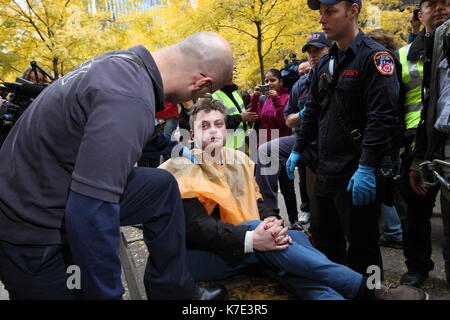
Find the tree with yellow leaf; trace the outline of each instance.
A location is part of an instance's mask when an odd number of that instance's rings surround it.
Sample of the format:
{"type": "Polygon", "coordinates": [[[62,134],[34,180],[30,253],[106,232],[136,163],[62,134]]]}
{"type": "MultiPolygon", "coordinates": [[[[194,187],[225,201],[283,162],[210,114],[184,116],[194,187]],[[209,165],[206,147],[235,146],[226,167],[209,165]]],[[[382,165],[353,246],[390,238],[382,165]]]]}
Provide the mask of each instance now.
{"type": "MultiPolygon", "coordinates": [[[[128,5],[130,9],[112,19],[111,14],[105,7],[106,0],[97,1],[97,12],[88,12],[88,0],[0,0],[0,79],[16,74],[25,68],[30,60],[36,60],[45,68],[52,71],[56,76],[66,73],[84,60],[110,50],[122,49],[142,43],[151,51],[174,44],[188,35],[197,31],[206,30],[218,32],[230,42],[235,52],[236,64],[236,81],[243,89],[248,89],[263,81],[266,70],[270,68],[282,68],[284,59],[291,53],[297,53],[299,57],[304,56],[300,51],[311,32],[321,31],[318,12],[309,9],[305,0],[164,0],[161,5],[145,11],[132,11],[140,0],[129,0],[128,5]]],[[[360,27],[366,32],[376,28],[383,28],[392,33],[399,44],[405,44],[408,33],[408,19],[411,14],[409,10],[402,10],[400,0],[372,0],[363,2],[363,8],[360,19],[360,27]]]]}
{"type": "MultiPolygon", "coordinates": [[[[234,49],[236,60],[236,82],[246,89],[251,88],[256,84],[264,81],[264,74],[268,68],[282,68],[284,60],[289,53],[296,53],[300,56],[305,56],[299,51],[311,32],[322,31],[319,22],[319,13],[308,8],[306,0],[201,0],[195,1],[195,6],[191,6],[191,1],[185,0],[170,0],[163,3],[163,7],[155,8],[149,15],[153,17],[151,24],[153,32],[147,31],[153,38],[148,42],[150,46],[158,44],[158,46],[172,44],[191,33],[202,30],[216,31],[229,40],[234,49]]],[[[364,2],[360,20],[361,29],[366,32],[376,28],[383,28],[392,33],[399,44],[404,45],[408,34],[408,19],[410,11],[402,9],[400,0],[391,0],[385,1],[373,0],[364,2]]]]}
{"type": "Polygon", "coordinates": [[[36,60],[43,68],[51,71],[56,78],[71,70],[77,65],[85,60],[102,52],[120,48],[121,36],[124,32],[117,24],[111,23],[110,14],[106,11],[99,10],[95,13],[87,12],[88,0],[0,0],[0,26],[2,33],[2,49],[0,65],[0,78],[12,77],[29,65],[29,60],[36,60]]]}

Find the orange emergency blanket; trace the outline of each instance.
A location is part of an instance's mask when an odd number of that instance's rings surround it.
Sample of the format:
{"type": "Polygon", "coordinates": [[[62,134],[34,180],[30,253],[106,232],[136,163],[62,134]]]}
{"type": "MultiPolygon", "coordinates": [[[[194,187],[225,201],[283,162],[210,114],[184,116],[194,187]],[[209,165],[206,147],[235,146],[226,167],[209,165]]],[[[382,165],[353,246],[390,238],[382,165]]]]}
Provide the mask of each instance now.
{"type": "Polygon", "coordinates": [[[196,198],[200,201],[210,216],[217,204],[220,206],[220,213],[222,221],[236,225],[247,221],[260,219],[257,203],[258,199],[262,198],[254,178],[255,163],[242,152],[228,148],[223,148],[221,152],[222,158],[222,164],[218,164],[210,162],[206,163],[202,160],[203,151],[198,149],[193,149],[191,152],[201,164],[194,164],[186,158],[182,157],[170,159],[158,167],[164,169],[172,173],[178,182],[182,199],[196,198]]]}

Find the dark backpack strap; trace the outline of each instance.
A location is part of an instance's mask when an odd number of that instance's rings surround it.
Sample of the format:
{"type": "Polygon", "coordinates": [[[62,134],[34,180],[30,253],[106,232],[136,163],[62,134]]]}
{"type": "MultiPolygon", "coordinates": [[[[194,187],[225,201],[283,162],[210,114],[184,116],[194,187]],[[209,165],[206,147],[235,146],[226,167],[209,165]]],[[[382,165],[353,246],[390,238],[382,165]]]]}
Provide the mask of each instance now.
{"type": "Polygon", "coordinates": [[[263,106],[268,97],[264,95],[260,97],[260,101],[261,107],[263,106]]]}
{"type": "Polygon", "coordinates": [[[352,122],[351,118],[346,111],[343,103],[343,99],[342,92],[336,88],[330,90],[332,90],[337,108],[336,109],[336,113],[338,121],[341,127],[350,139],[357,151],[361,150],[362,135],[358,127],[354,124],[352,122]]]}

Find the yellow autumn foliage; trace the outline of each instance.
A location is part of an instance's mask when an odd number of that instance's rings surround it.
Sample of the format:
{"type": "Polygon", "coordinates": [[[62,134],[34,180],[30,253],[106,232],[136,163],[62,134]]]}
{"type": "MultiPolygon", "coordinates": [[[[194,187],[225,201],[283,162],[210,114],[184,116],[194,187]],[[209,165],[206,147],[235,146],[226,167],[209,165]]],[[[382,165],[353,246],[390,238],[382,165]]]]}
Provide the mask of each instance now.
{"type": "MultiPolygon", "coordinates": [[[[161,6],[157,6],[145,11],[133,10],[138,5],[139,0],[128,1],[129,10],[113,17],[109,11],[104,10],[107,0],[98,1],[97,12],[87,12],[88,0],[0,0],[0,79],[16,76],[28,65],[30,60],[35,60],[46,69],[55,74],[61,75],[68,72],[82,61],[106,51],[126,48],[139,44],[145,45],[150,51],[171,45],[192,33],[203,30],[218,32],[230,42],[234,50],[236,63],[235,82],[242,88],[246,90],[261,82],[266,71],[271,68],[281,69],[290,53],[296,53],[298,58],[305,57],[301,50],[311,31],[321,31],[318,12],[309,9],[305,0],[163,0],[161,6]],[[30,8],[24,9],[27,3],[30,8]]],[[[411,8],[401,8],[401,0],[372,0],[364,2],[360,18],[360,27],[366,32],[376,28],[383,28],[392,33],[399,45],[404,45],[408,36],[411,8]]]]}

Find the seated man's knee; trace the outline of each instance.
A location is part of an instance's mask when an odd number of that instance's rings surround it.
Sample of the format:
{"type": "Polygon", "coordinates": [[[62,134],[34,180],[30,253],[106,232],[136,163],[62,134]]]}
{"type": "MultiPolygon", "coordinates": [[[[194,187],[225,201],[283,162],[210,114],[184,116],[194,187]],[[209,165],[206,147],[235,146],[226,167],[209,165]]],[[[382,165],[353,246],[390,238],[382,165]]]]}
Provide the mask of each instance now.
{"type": "Polygon", "coordinates": [[[242,225],[244,225],[248,227],[250,232],[251,229],[252,230],[256,229],[261,222],[262,224],[262,221],[260,220],[250,220],[252,221],[247,221],[241,224],[242,225]]]}
{"type": "Polygon", "coordinates": [[[288,234],[292,239],[293,241],[301,245],[306,246],[312,246],[312,245],[308,237],[304,232],[297,230],[291,230],[287,232],[289,233],[288,234]]]}

